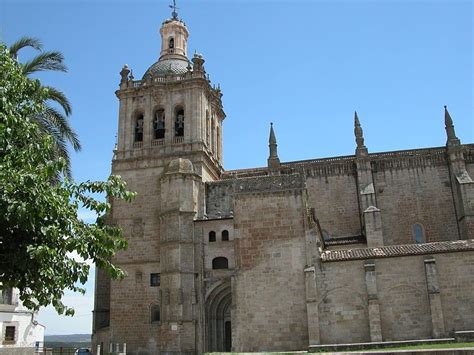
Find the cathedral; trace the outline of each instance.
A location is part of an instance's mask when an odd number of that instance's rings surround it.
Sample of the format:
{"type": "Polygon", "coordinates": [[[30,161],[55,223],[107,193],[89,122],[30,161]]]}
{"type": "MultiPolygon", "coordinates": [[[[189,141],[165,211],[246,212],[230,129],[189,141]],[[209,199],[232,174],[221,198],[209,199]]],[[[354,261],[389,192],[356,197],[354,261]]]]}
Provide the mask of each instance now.
{"type": "MultiPolygon", "coordinates": [[[[118,138],[112,162],[112,174],[120,175],[138,195],[132,204],[114,199],[107,222],[122,227],[129,248],[114,255],[113,262],[128,274],[123,280],[111,280],[100,268],[96,272],[95,301],[93,315],[93,349],[105,354],[126,344],[127,354],[200,354],[206,352],[296,351],[327,344],[361,343],[445,338],[474,327],[474,144],[462,144],[456,135],[452,118],[445,106],[444,121],[447,138],[446,145],[432,148],[373,153],[365,146],[362,126],[356,112],[354,116],[355,155],[287,162],[279,161],[275,130],[270,126],[268,166],[229,171],[223,168],[222,126],[225,118],[220,87],[212,85],[206,72],[202,55],[196,54],[189,60],[187,53],[188,28],[175,11],[161,26],[161,49],[158,61],[151,65],[140,80],[135,80],[127,66],[122,67],[119,90],[115,91],[119,101],[118,138]]],[[[440,113],[439,125],[442,130],[443,118],[440,113]]]]}

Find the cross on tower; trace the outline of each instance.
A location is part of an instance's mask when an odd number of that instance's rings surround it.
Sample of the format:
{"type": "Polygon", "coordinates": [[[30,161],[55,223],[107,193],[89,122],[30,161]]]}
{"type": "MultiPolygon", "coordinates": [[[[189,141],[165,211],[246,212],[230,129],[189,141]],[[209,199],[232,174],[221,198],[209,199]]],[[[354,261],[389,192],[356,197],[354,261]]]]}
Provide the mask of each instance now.
{"type": "Polygon", "coordinates": [[[170,8],[173,9],[172,14],[172,18],[174,19],[178,19],[178,14],[176,10],[179,9],[176,5],[176,0],[173,0],[173,5],[169,5],[170,8]]]}

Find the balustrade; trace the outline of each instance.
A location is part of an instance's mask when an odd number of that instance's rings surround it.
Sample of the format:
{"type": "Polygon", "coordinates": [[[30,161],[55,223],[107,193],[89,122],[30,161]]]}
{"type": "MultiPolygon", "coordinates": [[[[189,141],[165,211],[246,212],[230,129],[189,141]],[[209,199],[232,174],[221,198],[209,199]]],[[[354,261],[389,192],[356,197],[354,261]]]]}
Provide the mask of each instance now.
{"type": "Polygon", "coordinates": [[[154,146],[162,146],[164,143],[164,139],[154,139],[153,141],[152,139],[151,145],[154,146]]]}

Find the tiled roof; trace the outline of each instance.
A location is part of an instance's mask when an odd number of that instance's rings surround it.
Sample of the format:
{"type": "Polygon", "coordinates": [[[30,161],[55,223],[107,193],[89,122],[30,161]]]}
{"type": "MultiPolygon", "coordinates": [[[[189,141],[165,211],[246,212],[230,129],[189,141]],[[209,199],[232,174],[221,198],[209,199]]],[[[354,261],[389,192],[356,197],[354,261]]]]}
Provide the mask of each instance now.
{"type": "Polygon", "coordinates": [[[146,79],[149,76],[153,77],[154,76],[158,76],[170,74],[185,74],[188,70],[187,68],[189,64],[186,60],[176,59],[162,59],[153,64],[145,73],[142,79],[146,79]]]}
{"type": "Polygon", "coordinates": [[[431,254],[453,252],[474,251],[474,240],[459,240],[455,241],[448,241],[419,244],[396,245],[380,247],[364,248],[337,250],[326,250],[321,253],[321,258],[323,262],[341,261],[380,258],[395,257],[431,254]]]}

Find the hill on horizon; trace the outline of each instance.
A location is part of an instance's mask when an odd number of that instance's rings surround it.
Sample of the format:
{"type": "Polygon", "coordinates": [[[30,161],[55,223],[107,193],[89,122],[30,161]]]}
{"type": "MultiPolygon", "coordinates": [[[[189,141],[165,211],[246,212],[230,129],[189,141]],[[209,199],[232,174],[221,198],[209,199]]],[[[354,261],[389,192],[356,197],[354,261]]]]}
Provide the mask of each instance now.
{"type": "Polygon", "coordinates": [[[47,342],[53,342],[74,343],[90,343],[91,341],[91,334],[70,334],[66,335],[45,335],[44,337],[44,341],[47,342]]]}

